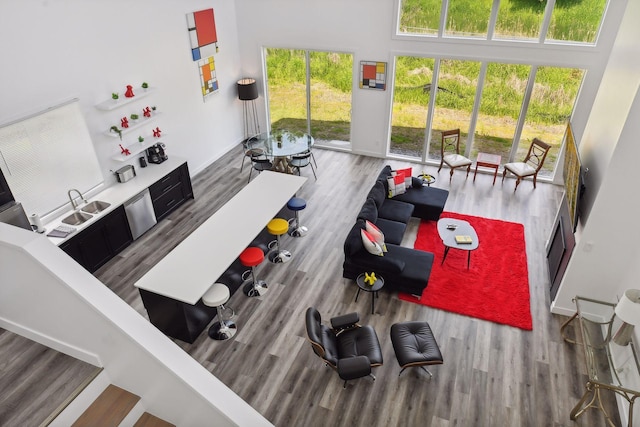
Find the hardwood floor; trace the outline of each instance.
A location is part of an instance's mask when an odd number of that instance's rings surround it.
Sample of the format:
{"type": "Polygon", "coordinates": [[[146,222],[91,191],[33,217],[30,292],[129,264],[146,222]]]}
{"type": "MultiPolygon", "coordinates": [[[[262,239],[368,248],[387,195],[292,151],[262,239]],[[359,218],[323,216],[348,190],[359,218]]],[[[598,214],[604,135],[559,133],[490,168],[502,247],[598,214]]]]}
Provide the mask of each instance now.
{"type": "MultiPolygon", "coordinates": [[[[309,179],[297,195],[307,200],[307,208],[300,213],[302,222],[311,230],[307,236],[296,239],[285,236],[281,244],[293,253],[292,261],[281,266],[265,262],[257,268],[258,275],[269,283],[269,292],[260,298],[249,298],[238,290],[227,304],[235,309],[238,332],[232,340],[221,342],[209,339],[205,332],[191,345],[176,340],[177,344],[277,426],[605,426],[601,413],[590,409],[574,424],[568,414],[584,392],[585,366],[579,347],[563,342],[558,331],[565,318],[550,314],[545,246],[561,195],[561,187],[540,183],[535,191],[530,180],[522,183],[515,194],[513,178],[491,185],[493,175],[479,174],[475,183],[458,170],[449,184],[449,170],[414,165],[414,174],[423,170],[436,176],[435,186],[451,191],[445,210],[524,223],[527,249],[533,331],[527,331],[400,301],[394,293],[382,291],[374,315],[370,314],[368,297],[355,302],[356,284],[342,278],[343,242],[368,192],[384,163],[403,167],[406,163],[317,149],[315,153],[319,167],[317,182],[308,170],[302,171],[309,179]],[[308,306],[316,306],[326,321],[333,316],[357,310],[363,324],[374,325],[383,349],[384,365],[375,369],[376,382],[366,378],[350,382],[344,390],[337,374],[323,364],[305,340],[304,313],[308,306]],[[433,379],[417,368],[400,375],[389,336],[390,325],[403,320],[427,320],[431,325],[444,357],[444,364],[433,368],[433,379]]],[[[241,153],[239,146],[193,179],[195,198],[139,239],[95,275],[143,316],[148,317],[133,283],[247,183],[248,169],[240,173],[241,153]]],[[[225,242],[211,241],[211,256],[225,249],[225,242]]],[[[189,281],[189,271],[184,272],[185,283],[189,281]]],[[[607,395],[607,406],[615,405],[607,395]]],[[[413,232],[418,222],[412,221],[413,232]]]]}
{"type": "Polygon", "coordinates": [[[0,328],[0,426],[9,427],[38,426],[72,394],[86,379],[95,375],[101,369],[0,328]]]}

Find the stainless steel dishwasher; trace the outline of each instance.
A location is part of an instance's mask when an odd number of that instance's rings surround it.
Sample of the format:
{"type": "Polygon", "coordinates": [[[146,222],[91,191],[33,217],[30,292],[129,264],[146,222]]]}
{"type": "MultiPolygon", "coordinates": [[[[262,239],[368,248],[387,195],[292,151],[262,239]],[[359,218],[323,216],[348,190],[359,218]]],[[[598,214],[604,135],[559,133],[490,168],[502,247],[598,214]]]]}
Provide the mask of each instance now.
{"type": "Polygon", "coordinates": [[[146,189],[123,204],[125,209],[129,226],[134,240],[138,238],[157,223],[149,191],[150,190],[146,189]]]}

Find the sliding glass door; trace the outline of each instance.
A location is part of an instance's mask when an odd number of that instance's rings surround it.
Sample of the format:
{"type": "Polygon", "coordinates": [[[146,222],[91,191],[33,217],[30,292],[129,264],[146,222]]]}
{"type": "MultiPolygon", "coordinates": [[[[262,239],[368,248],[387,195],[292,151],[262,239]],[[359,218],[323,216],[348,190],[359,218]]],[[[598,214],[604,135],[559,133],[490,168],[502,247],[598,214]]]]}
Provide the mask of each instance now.
{"type": "Polygon", "coordinates": [[[302,50],[267,48],[266,53],[267,84],[270,124],[272,130],[286,130],[311,134],[318,145],[334,146],[350,148],[351,105],[352,87],[353,59],[351,54],[302,50]]]}

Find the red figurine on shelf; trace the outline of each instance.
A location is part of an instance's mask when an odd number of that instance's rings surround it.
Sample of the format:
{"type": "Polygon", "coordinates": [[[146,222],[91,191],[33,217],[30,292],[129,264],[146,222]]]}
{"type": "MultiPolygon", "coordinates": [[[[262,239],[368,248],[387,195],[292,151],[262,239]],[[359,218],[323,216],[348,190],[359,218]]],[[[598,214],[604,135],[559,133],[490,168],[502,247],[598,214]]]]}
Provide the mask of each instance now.
{"type": "Polygon", "coordinates": [[[155,127],[157,128],[153,130],[153,137],[157,138],[161,137],[161,129],[160,131],[159,127],[155,127]]]}
{"type": "Polygon", "coordinates": [[[123,117],[122,119],[121,117],[121,127],[124,128],[128,128],[129,126],[128,119],[127,117],[123,117]]]}
{"type": "Polygon", "coordinates": [[[129,149],[123,147],[122,144],[119,144],[119,146],[121,149],[121,154],[125,155],[127,156],[131,154],[129,149]]]}
{"type": "Polygon", "coordinates": [[[143,109],[143,113],[144,117],[151,117],[151,110],[148,106],[143,109]]]}
{"type": "Polygon", "coordinates": [[[131,85],[127,85],[126,87],[127,89],[125,93],[125,97],[130,98],[135,96],[133,91],[133,87],[131,85]]]}

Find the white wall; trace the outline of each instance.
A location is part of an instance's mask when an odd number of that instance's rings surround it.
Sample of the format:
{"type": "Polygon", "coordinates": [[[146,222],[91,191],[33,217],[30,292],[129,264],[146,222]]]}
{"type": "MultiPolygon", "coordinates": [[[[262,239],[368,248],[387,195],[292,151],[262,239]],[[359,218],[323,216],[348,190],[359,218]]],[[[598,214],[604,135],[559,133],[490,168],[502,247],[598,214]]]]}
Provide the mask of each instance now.
{"type": "Polygon", "coordinates": [[[268,421],[111,291],[45,237],[19,228],[0,223],[0,327],[14,332],[98,366],[103,366],[113,383],[140,396],[148,412],[180,426],[218,425],[223,426],[249,425],[253,426],[270,425],[268,421]]]}
{"type": "Polygon", "coordinates": [[[637,278],[640,273],[640,253],[637,243],[640,238],[640,228],[636,227],[640,213],[640,201],[636,196],[637,192],[635,174],[637,160],[640,156],[640,145],[638,141],[640,130],[640,31],[637,20],[640,15],[640,2],[630,2],[613,49],[580,146],[580,152],[584,163],[589,167],[585,207],[589,208],[588,219],[583,229],[552,307],[554,312],[565,314],[576,310],[571,298],[578,295],[614,302],[629,288],[638,288],[637,278]]]}
{"type": "Polygon", "coordinates": [[[82,0],[0,0],[0,50],[3,64],[0,68],[0,124],[78,96],[107,184],[116,181],[109,171],[124,166],[109,158],[119,152],[117,139],[101,134],[128,112],[126,106],[108,114],[93,107],[117,91],[123,96],[127,83],[137,88],[145,80],[158,91],[142,101],[156,104],[163,113],[154,124],[163,129],[170,156],[172,152],[188,159],[191,173],[197,173],[240,141],[243,132],[241,102],[237,99],[236,80],[241,75],[234,1],[212,0],[157,1],[145,0],[86,1],[82,0]],[[214,7],[220,51],[214,56],[221,90],[204,104],[200,90],[198,69],[191,58],[185,13],[214,7]]]}

